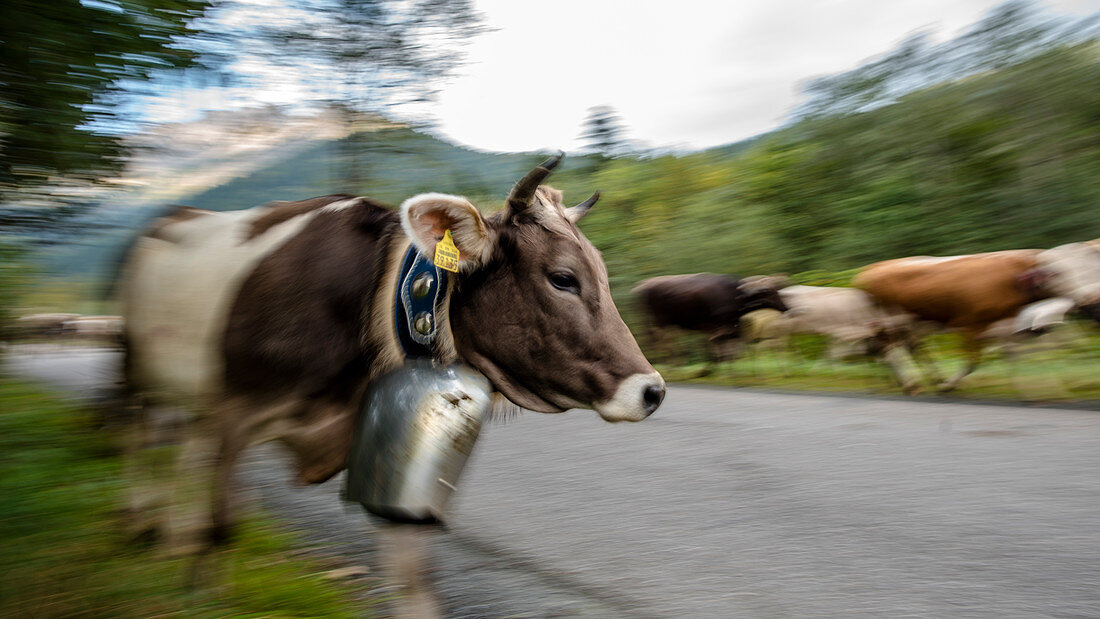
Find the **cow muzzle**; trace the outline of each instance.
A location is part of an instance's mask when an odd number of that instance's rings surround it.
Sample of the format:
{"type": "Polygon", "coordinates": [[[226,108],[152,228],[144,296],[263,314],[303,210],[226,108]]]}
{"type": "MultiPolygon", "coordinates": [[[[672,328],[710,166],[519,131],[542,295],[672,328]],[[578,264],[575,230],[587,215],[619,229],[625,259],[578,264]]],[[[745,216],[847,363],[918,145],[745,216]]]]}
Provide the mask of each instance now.
{"type": "Polygon", "coordinates": [[[631,375],[622,381],[610,399],[595,404],[594,408],[603,419],[610,422],[629,421],[634,422],[643,420],[657,410],[665,396],[665,383],[658,372],[631,375]]]}

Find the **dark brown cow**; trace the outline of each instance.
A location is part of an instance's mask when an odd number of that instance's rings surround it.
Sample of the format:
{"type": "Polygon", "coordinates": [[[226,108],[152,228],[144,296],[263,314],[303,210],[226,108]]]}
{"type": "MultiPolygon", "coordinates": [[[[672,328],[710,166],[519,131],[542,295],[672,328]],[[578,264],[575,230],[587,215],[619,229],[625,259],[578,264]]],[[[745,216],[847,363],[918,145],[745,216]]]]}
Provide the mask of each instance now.
{"type": "Polygon", "coordinates": [[[663,330],[672,327],[706,333],[714,350],[711,358],[716,360],[722,357],[722,347],[740,336],[740,318],[745,314],[756,310],[770,308],[785,312],[786,308],[778,292],[784,282],[780,278],[762,277],[739,279],[731,276],[705,273],[653,277],[640,282],[632,291],[647,319],[648,340],[654,345],[660,338],[663,330]]]}
{"type": "MultiPolygon", "coordinates": [[[[947,257],[913,257],[884,261],[867,266],[854,279],[855,286],[868,292],[888,310],[908,312],[922,319],[936,322],[962,333],[968,358],[967,367],[940,385],[943,390],[951,390],[980,363],[982,345],[981,337],[994,323],[1015,316],[1030,303],[1053,296],[1063,296],[1074,300],[1078,307],[1087,314],[1100,300],[1100,252],[1088,244],[1075,243],[1046,250],[1026,249],[947,257]]],[[[925,357],[918,356],[927,369],[930,365],[925,357]]]]}
{"type": "Polygon", "coordinates": [[[182,494],[214,501],[215,511],[195,511],[195,499],[178,506],[192,509],[167,529],[172,547],[193,551],[204,528],[222,536],[229,523],[229,480],[239,452],[249,445],[273,439],[283,443],[296,456],[299,481],[314,483],[326,480],[344,468],[355,416],[369,380],[403,363],[394,321],[394,300],[398,267],[411,245],[429,258],[448,229],[460,253],[459,273],[451,277],[431,354],[441,362],[463,361],[483,372],[510,403],[547,414],[573,408],[592,408],[609,421],[640,421],[660,406],[665,384],[642,354],[611,300],[605,266],[598,252],[576,226],[598,196],[572,208],[563,207],[560,192],[540,185],[561,158],[550,159],[516,184],[503,210],[487,218],[463,197],[432,193],[412,197],[397,211],[365,198],[337,195],[234,212],[185,212],[185,216],[168,216],[135,244],[123,269],[120,289],[126,322],[128,382],[147,402],[186,408],[196,414],[181,457],[185,468],[214,471],[216,492],[188,477],[182,494]]]}

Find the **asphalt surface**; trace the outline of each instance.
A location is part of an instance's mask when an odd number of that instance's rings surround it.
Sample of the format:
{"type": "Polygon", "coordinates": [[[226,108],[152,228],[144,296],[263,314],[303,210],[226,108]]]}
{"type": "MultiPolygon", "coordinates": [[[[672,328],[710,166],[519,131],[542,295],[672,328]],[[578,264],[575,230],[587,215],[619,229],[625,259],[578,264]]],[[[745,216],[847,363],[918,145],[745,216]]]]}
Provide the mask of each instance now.
{"type": "MultiPolygon", "coordinates": [[[[406,533],[422,543],[419,556],[444,612],[453,617],[545,617],[549,616],[758,617],[1100,617],[1100,411],[990,406],[765,393],[740,390],[672,386],[661,410],[640,424],[607,424],[591,412],[525,416],[485,430],[459,487],[447,528],[422,528],[406,533]]],[[[244,491],[284,518],[313,545],[371,568],[386,561],[385,541],[394,531],[339,501],[339,479],[313,488],[293,488],[279,450],[260,446],[248,455],[241,480],[244,491]]],[[[74,387],[107,376],[108,353],[39,351],[9,355],[9,370],[74,387]]]]}

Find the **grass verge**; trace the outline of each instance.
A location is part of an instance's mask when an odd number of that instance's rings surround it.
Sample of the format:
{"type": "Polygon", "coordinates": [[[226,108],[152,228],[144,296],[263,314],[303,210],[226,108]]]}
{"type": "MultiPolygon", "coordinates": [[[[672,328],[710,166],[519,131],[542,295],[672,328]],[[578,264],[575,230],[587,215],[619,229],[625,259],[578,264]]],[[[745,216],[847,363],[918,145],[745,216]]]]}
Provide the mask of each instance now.
{"type": "MultiPolygon", "coordinates": [[[[825,342],[823,338],[808,336],[797,339],[792,350],[783,351],[750,349],[737,359],[711,366],[697,357],[684,364],[655,364],[667,381],[734,386],[829,392],[886,395],[902,395],[886,364],[868,359],[832,361],[825,358],[825,342]]],[[[987,351],[979,368],[964,380],[950,396],[962,399],[986,399],[1037,402],[1077,402],[1100,403],[1100,335],[1087,334],[1064,345],[1052,348],[1041,346],[1022,350],[1014,362],[999,351],[987,351]]],[[[946,334],[929,338],[925,344],[930,356],[944,378],[964,368],[965,360],[955,335],[946,334]]],[[[926,380],[921,393],[935,393],[935,385],[926,380]]]]}
{"type": "Polygon", "coordinates": [[[283,617],[364,617],[349,585],[324,579],[322,561],[292,555],[297,540],[266,518],[253,513],[246,519],[233,546],[217,554],[215,583],[189,590],[184,584],[189,561],[158,558],[153,549],[140,547],[125,538],[119,508],[124,485],[116,435],[93,426],[90,413],[24,383],[0,379],[0,572],[0,617],[86,616],[139,617],[174,616],[205,617],[244,616],[283,617]]]}

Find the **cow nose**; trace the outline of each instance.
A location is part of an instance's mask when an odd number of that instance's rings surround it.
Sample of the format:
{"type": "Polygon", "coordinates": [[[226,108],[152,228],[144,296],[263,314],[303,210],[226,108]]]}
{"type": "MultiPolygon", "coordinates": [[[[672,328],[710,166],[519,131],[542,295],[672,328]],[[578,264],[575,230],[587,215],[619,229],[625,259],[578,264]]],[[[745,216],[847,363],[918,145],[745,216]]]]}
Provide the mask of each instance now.
{"type": "Polygon", "coordinates": [[[661,404],[665,395],[665,389],[663,385],[659,384],[651,384],[644,388],[643,397],[643,402],[647,416],[653,413],[661,404]]]}

